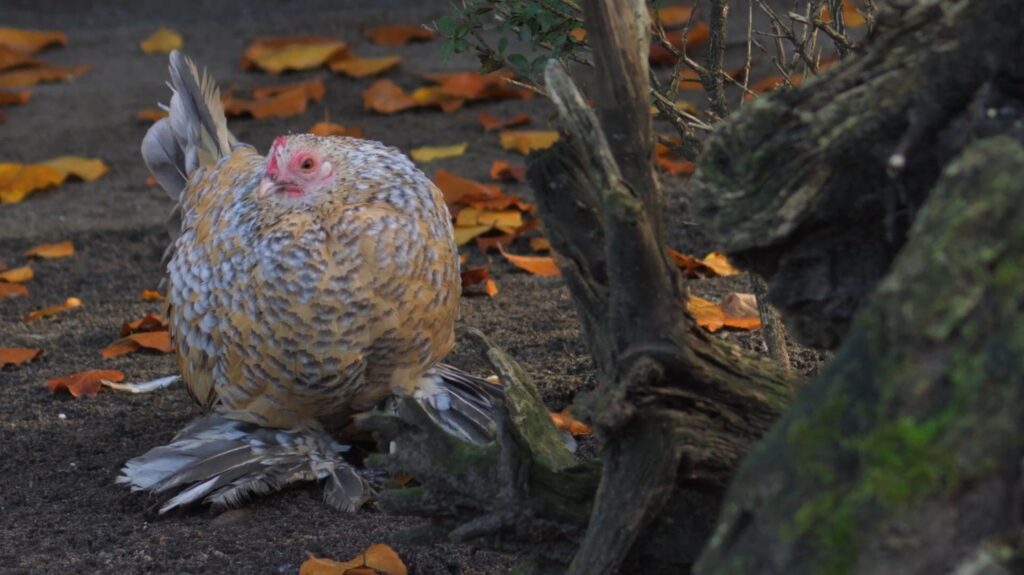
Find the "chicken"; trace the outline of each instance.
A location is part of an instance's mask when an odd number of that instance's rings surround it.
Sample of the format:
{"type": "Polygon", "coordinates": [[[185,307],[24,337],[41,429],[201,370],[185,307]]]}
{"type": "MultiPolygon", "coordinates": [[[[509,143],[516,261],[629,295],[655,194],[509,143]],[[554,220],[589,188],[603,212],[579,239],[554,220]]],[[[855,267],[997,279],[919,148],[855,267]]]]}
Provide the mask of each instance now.
{"type": "Polygon", "coordinates": [[[324,479],[327,501],[342,509],[355,509],[368,497],[369,488],[341,456],[347,448],[330,435],[358,413],[370,410],[391,396],[414,397],[449,433],[480,444],[493,438],[493,401],[502,395],[499,387],[439,362],[452,349],[461,285],[450,215],[436,186],[400,151],[366,139],[298,134],[276,137],[266,157],[228,132],[217,85],[180,52],[170,54],[171,98],[168,117],[151,127],[142,144],[142,155],[159,184],[177,201],[181,232],[173,243],[167,270],[168,319],[181,373],[191,396],[211,413],[187,426],[168,444],[127,462],[117,482],[164,496],[161,512],[200,502],[226,507],[298,480],[324,479]]]}

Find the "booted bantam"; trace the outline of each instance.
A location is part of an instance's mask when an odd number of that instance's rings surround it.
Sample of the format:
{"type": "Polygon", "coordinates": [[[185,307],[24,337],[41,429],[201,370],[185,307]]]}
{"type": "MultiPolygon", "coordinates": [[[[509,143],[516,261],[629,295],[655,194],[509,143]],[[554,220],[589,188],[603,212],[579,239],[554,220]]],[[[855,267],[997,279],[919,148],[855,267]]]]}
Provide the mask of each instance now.
{"type": "Polygon", "coordinates": [[[329,433],[393,395],[415,397],[444,429],[468,442],[485,443],[493,437],[493,401],[502,395],[500,387],[440,363],[452,348],[461,287],[458,256],[449,212],[438,189],[401,151],[370,140],[297,134],[275,138],[266,156],[229,133],[216,84],[177,50],[170,55],[171,97],[168,117],[157,122],[144,137],[141,154],[156,180],[178,203],[167,272],[168,318],[180,370],[190,395],[210,413],[179,432],[172,441],[126,463],[117,481],[161,496],[160,513],[199,502],[225,507],[299,480],[324,480],[326,500],[340,509],[355,510],[369,495],[368,485],[342,457],[347,448],[329,433]]]}

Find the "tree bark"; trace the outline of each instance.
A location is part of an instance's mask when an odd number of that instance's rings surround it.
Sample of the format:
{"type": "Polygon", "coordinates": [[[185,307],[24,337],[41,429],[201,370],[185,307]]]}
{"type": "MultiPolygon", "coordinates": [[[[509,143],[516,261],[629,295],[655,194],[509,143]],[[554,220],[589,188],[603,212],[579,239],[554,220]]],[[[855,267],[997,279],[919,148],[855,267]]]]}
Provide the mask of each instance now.
{"type": "Polygon", "coordinates": [[[708,142],[694,179],[693,205],[705,230],[742,266],[768,279],[770,301],[780,309],[793,336],[809,345],[833,349],[841,342],[857,309],[889,269],[921,204],[934,184],[941,168],[970,141],[971,127],[984,123],[987,107],[971,105],[985,84],[1019,94],[1022,62],[1018,55],[1024,51],[1020,22],[1024,21],[1024,4],[1013,0],[894,0],[883,5],[877,29],[860,55],[844,59],[842,65],[799,88],[757,99],[726,122],[708,142]]]}
{"type": "Polygon", "coordinates": [[[696,571],[701,574],[757,573],[768,574],[846,574],[1019,573],[1024,564],[1024,331],[1019,319],[1024,303],[1024,147],[1010,137],[996,137],[976,142],[948,166],[916,218],[907,242],[888,275],[857,317],[830,367],[801,394],[769,436],[759,444],[743,464],[724,504],[721,522],[696,571]]]}

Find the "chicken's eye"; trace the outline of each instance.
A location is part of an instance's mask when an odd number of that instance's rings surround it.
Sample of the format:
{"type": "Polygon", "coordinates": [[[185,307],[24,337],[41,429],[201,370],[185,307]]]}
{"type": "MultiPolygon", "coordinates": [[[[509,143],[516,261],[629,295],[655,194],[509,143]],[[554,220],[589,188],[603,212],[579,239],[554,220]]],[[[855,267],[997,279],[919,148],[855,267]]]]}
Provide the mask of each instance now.
{"type": "Polygon", "coordinates": [[[315,161],[311,158],[307,158],[302,161],[300,165],[301,169],[307,171],[312,170],[315,166],[315,161]]]}

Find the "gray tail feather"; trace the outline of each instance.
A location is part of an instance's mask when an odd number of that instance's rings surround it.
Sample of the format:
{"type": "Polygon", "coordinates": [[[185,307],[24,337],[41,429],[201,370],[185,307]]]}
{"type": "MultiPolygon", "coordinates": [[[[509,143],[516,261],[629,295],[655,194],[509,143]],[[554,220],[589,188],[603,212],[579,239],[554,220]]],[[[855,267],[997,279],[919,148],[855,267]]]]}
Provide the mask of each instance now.
{"type": "Polygon", "coordinates": [[[232,507],[251,497],[278,490],[293,482],[323,479],[325,498],[329,504],[345,511],[356,510],[369,497],[369,488],[362,479],[342,458],[341,453],[348,450],[320,429],[290,430],[271,429],[213,414],[196,420],[176,435],[172,441],[126,463],[116,483],[130,485],[133,491],[146,491],[163,498],[157,509],[160,514],[176,509],[199,504],[209,504],[219,508],[232,507]]]}
{"type": "Polygon", "coordinates": [[[422,394],[416,398],[435,422],[452,435],[476,444],[487,444],[495,439],[495,401],[504,398],[502,386],[472,375],[446,364],[439,364],[429,372],[437,386],[433,393],[422,394]]]}

